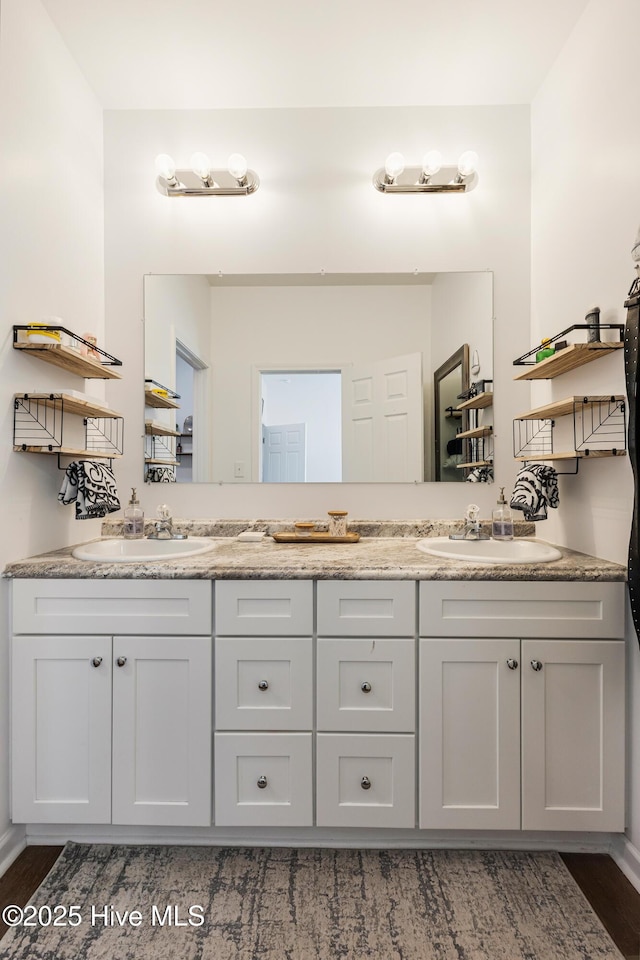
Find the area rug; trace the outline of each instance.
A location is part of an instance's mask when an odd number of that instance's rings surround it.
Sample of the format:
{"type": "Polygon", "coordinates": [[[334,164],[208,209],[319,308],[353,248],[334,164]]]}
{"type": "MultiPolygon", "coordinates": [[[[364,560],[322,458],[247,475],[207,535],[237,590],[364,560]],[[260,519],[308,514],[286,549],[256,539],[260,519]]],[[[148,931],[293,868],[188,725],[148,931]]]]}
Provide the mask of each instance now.
{"type": "Polygon", "coordinates": [[[0,943],[1,960],[217,960],[559,960],[620,960],[621,956],[556,853],[428,850],[377,850],[88,845],[69,843],[22,915],[22,924],[13,928],[0,943]],[[35,926],[23,926],[30,917],[35,926]]]}

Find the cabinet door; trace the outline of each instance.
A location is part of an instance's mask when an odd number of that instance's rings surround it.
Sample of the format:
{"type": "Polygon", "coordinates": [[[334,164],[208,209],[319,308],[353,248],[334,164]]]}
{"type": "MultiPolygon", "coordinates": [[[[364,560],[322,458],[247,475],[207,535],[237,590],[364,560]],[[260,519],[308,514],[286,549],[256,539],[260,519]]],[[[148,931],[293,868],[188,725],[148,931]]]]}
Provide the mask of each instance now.
{"type": "Polygon", "coordinates": [[[317,650],[317,705],[318,729],[326,731],[415,732],[415,641],[406,639],[319,639],[317,650]]]}
{"type": "Polygon", "coordinates": [[[209,825],[211,821],[211,637],[132,637],[113,638],[113,823],[124,824],[180,825],[209,825]]]}
{"type": "Polygon", "coordinates": [[[22,636],[13,638],[12,651],[12,818],[14,822],[45,823],[109,823],[111,814],[111,637],[22,636]]]}
{"type": "Polygon", "coordinates": [[[520,825],[520,688],[519,641],[503,639],[421,639],[420,644],[420,695],[419,826],[423,829],[451,828],[470,829],[518,829],[520,825]]]}
{"type": "Polygon", "coordinates": [[[293,638],[247,637],[243,638],[215,637],[215,700],[216,730],[303,730],[312,728],[313,685],[312,642],[311,637],[293,638]]]}
{"type": "Polygon", "coordinates": [[[527,640],[522,643],[523,810],[522,829],[624,831],[624,748],[625,654],[623,641],[541,641],[527,640]]]}

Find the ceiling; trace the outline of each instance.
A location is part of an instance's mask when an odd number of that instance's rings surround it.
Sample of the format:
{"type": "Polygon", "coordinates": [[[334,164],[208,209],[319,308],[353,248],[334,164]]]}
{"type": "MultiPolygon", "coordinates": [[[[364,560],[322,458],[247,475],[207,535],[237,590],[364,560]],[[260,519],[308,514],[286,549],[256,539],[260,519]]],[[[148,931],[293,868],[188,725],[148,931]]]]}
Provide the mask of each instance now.
{"type": "Polygon", "coordinates": [[[448,3],[412,0],[394,4],[384,0],[245,0],[241,3],[197,0],[41,0],[100,102],[106,109],[177,109],[514,104],[531,102],[589,0],[481,0],[452,0],[448,3]]]}

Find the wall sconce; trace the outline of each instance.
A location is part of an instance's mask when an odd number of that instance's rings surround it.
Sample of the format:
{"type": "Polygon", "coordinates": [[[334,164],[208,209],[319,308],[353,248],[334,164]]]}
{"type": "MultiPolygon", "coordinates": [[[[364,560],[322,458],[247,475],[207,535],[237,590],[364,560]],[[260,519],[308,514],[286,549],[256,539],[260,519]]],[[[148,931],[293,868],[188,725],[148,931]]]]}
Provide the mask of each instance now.
{"type": "Polygon", "coordinates": [[[239,196],[252,194],[258,189],[260,181],[256,173],[248,169],[246,161],[242,155],[235,153],[230,156],[225,170],[212,170],[209,158],[203,153],[197,152],[192,155],[190,162],[190,169],[177,169],[172,158],[166,154],[161,154],[156,157],[155,164],[157,176],[156,185],[160,193],[166,196],[239,196]]]}
{"type": "Polygon", "coordinates": [[[465,192],[473,188],[477,182],[477,173],[478,155],[472,151],[467,151],[461,155],[457,165],[443,163],[441,154],[433,149],[424,156],[421,166],[405,166],[404,156],[399,153],[392,153],[388,156],[384,167],[377,170],[373,177],[373,184],[376,189],[384,193],[456,193],[465,192]]]}

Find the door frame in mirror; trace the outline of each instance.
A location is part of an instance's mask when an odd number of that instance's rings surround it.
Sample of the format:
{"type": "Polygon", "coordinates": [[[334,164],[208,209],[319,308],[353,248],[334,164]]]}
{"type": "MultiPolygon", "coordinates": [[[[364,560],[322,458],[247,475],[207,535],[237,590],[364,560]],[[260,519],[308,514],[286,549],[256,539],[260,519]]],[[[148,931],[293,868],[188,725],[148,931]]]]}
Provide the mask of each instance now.
{"type": "MultiPolygon", "coordinates": [[[[470,370],[469,345],[465,343],[446,360],[434,373],[434,415],[435,419],[434,430],[435,442],[434,446],[435,454],[435,481],[442,481],[442,467],[440,422],[441,416],[440,385],[441,381],[458,367],[461,367],[461,385],[460,394],[468,390],[470,386],[470,370]]],[[[466,411],[462,411],[461,426],[466,431],[468,415],[466,411]]]]}

